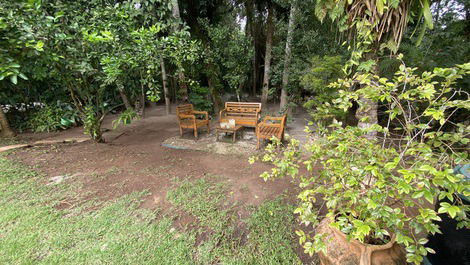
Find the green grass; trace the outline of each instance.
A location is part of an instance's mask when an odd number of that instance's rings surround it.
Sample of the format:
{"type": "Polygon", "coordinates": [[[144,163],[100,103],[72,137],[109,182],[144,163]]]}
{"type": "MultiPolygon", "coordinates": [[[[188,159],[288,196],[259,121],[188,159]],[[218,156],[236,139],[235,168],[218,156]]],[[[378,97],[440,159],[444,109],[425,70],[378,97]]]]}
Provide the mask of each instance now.
{"type": "MultiPolygon", "coordinates": [[[[92,212],[83,212],[75,216],[72,211],[62,210],[56,210],[53,206],[53,202],[57,199],[56,195],[50,193],[53,188],[38,184],[40,176],[0,157],[0,264],[192,264],[191,256],[195,238],[188,234],[182,234],[173,230],[170,218],[158,217],[157,213],[137,208],[141,194],[133,194],[106,204],[101,208],[92,212]]],[[[67,192],[66,188],[57,191],[67,192]]]]}
{"type": "Polygon", "coordinates": [[[253,209],[252,215],[246,220],[242,220],[246,225],[248,236],[243,244],[241,238],[234,235],[237,226],[236,217],[231,204],[227,203],[229,201],[226,184],[212,180],[201,179],[194,181],[181,181],[178,187],[168,193],[168,199],[175,205],[183,209],[198,219],[200,225],[204,227],[203,231],[211,231],[209,237],[197,247],[195,258],[199,264],[211,264],[215,263],[228,264],[267,264],[302,264],[292,248],[296,243],[293,234],[293,225],[295,221],[292,213],[293,207],[282,202],[281,198],[265,202],[258,208],[253,209]]]}
{"type": "Polygon", "coordinates": [[[77,198],[79,183],[62,183],[55,185],[44,185],[44,177],[0,156],[0,264],[238,264],[242,265],[255,264],[301,264],[292,247],[296,244],[291,225],[295,223],[292,214],[292,207],[283,203],[282,198],[266,202],[259,207],[251,209],[252,215],[246,220],[239,220],[228,197],[228,187],[221,178],[210,177],[193,181],[186,180],[176,183],[175,188],[168,193],[168,198],[179,211],[184,211],[194,216],[197,220],[197,230],[179,231],[173,227],[172,218],[163,216],[157,212],[139,208],[144,192],[127,195],[116,200],[102,203],[93,200],[69,209],[59,210],[55,206],[69,198],[77,198]],[[245,230],[245,238],[234,232],[241,227],[245,230]],[[203,241],[196,244],[197,235],[205,234],[203,241]]]}

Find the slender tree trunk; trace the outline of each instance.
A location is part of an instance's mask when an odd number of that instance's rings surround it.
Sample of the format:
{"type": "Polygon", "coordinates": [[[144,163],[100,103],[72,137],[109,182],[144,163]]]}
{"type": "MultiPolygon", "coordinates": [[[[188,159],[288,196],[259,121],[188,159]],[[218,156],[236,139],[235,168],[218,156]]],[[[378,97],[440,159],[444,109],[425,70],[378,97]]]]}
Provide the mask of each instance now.
{"type": "MultiPolygon", "coordinates": [[[[257,80],[258,78],[257,68],[256,51],[255,53],[253,59],[253,72],[252,89],[252,95],[255,96],[256,96],[257,90],[257,80]]],[[[254,49],[256,50],[256,48],[254,49]]]]}
{"type": "Polygon", "coordinates": [[[143,84],[142,83],[141,81],[142,86],[141,84],[141,96],[140,98],[141,104],[139,113],[140,117],[145,118],[145,109],[146,105],[145,98],[146,100],[145,93],[145,88],[143,84]]]}
{"type": "Polygon", "coordinates": [[[126,94],[125,91],[123,84],[120,82],[118,82],[117,85],[120,96],[127,110],[132,109],[132,107],[126,94]]]}
{"type": "Polygon", "coordinates": [[[161,69],[162,79],[163,91],[164,89],[165,105],[166,115],[168,115],[171,113],[170,106],[170,97],[168,89],[167,78],[164,60],[162,56],[160,59],[161,69]]]}
{"type": "MultiPolygon", "coordinates": [[[[180,93],[183,102],[188,102],[188,88],[186,82],[185,73],[184,75],[183,67],[180,65],[177,66],[178,76],[178,81],[180,88],[180,93]]],[[[172,10],[172,14],[174,21],[174,23],[172,27],[172,31],[175,32],[179,30],[180,30],[181,21],[180,12],[178,1],[179,0],[171,0],[172,10]]]]}
{"type": "Polygon", "coordinates": [[[247,33],[251,35],[253,43],[254,51],[252,62],[252,87],[251,93],[254,97],[256,95],[257,87],[257,49],[256,50],[257,42],[257,37],[254,19],[254,8],[255,10],[254,1],[252,0],[248,0],[246,1],[245,2],[245,7],[247,19],[247,33]]]}
{"type": "Polygon", "coordinates": [[[239,87],[238,85],[238,90],[236,91],[238,103],[239,102],[241,101],[241,97],[240,94],[242,93],[244,85],[244,82],[240,82],[239,87]]]}
{"type": "Polygon", "coordinates": [[[222,100],[219,93],[218,89],[220,82],[218,78],[217,72],[213,63],[207,63],[206,68],[207,66],[208,74],[207,73],[208,80],[208,84],[210,91],[213,103],[214,103],[214,111],[215,111],[217,115],[221,109],[222,105],[222,100]]]}
{"type": "Polygon", "coordinates": [[[269,88],[270,71],[272,51],[273,27],[273,8],[271,4],[268,8],[268,14],[266,28],[266,42],[265,63],[263,83],[262,95],[261,99],[262,107],[265,108],[267,103],[269,88]]]}
{"type": "Polygon", "coordinates": [[[292,3],[290,12],[288,28],[286,43],[285,50],[284,67],[282,77],[282,85],[280,103],[280,111],[285,112],[288,101],[288,94],[287,89],[289,73],[289,68],[291,57],[291,48],[293,37],[293,33],[295,25],[296,4],[292,3]]]}
{"type": "Polygon", "coordinates": [[[179,30],[181,21],[180,13],[179,8],[178,0],[171,0],[172,10],[172,16],[174,19],[175,24],[173,24],[173,31],[175,31],[179,30]]]}
{"type": "Polygon", "coordinates": [[[188,87],[186,83],[186,79],[182,67],[181,67],[177,70],[178,72],[178,81],[180,88],[180,94],[183,102],[188,102],[189,100],[188,91],[188,87]]]}
{"type": "Polygon", "coordinates": [[[0,106],[0,137],[13,137],[16,135],[9,125],[9,123],[1,105],[0,106]]]}

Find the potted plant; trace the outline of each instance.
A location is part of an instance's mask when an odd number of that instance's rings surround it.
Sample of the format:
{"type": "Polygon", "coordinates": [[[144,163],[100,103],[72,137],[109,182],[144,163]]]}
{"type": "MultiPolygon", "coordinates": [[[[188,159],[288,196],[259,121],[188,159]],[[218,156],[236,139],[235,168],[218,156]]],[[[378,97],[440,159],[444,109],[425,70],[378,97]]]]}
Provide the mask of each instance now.
{"type": "Polygon", "coordinates": [[[470,108],[469,94],[459,89],[457,83],[463,76],[470,74],[470,63],[451,68],[437,68],[432,72],[416,74],[416,70],[402,65],[391,80],[368,74],[358,74],[352,78],[341,80],[329,86],[339,89],[339,96],[331,106],[347,110],[352,100],[364,97],[379,103],[387,110],[386,126],[374,125],[368,128],[344,127],[335,122],[327,128],[317,127],[317,137],[301,148],[295,139],[280,153],[280,141],[270,145],[262,159],[275,165],[272,171],[263,173],[262,177],[266,180],[279,177],[290,176],[298,180],[301,191],[298,196],[300,202],[295,212],[306,228],[296,232],[307,254],[319,253],[322,264],[390,264],[421,263],[425,255],[434,251],[426,246],[428,234],[439,233],[439,214],[446,214],[458,221],[460,229],[468,229],[470,224],[466,214],[468,208],[455,193],[470,195],[469,186],[460,174],[454,174],[452,169],[455,165],[468,163],[468,149],[470,126],[459,122],[465,120],[455,114],[468,116],[470,108]],[[343,89],[352,87],[361,87],[356,90],[343,89]],[[371,132],[378,136],[371,139],[371,132]],[[439,202],[446,197],[447,202],[439,202]]]}

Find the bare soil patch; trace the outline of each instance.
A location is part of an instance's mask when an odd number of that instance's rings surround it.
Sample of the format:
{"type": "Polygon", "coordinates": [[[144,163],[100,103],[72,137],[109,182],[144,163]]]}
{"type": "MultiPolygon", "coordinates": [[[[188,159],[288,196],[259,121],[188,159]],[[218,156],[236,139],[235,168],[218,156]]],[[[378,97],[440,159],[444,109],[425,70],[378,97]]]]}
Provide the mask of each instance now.
{"type": "MultiPolygon", "coordinates": [[[[259,175],[263,172],[271,169],[270,165],[262,163],[249,164],[248,157],[256,151],[256,144],[249,137],[234,144],[224,141],[215,143],[215,136],[202,133],[199,141],[195,143],[191,133],[187,132],[181,139],[174,115],[162,116],[163,109],[155,109],[147,113],[147,117],[137,121],[128,126],[108,131],[104,134],[107,143],[99,144],[90,141],[75,143],[60,143],[49,145],[43,145],[12,151],[8,156],[34,168],[45,174],[44,181],[45,186],[55,181],[76,183],[78,197],[74,198],[65,198],[62,204],[56,205],[59,209],[73,207],[91,199],[105,201],[135,192],[148,191],[149,195],[145,197],[140,206],[151,209],[158,208],[167,213],[175,210],[167,199],[167,192],[174,187],[175,180],[182,178],[192,180],[213,175],[228,183],[227,202],[233,205],[237,216],[242,219],[250,216],[250,206],[258,206],[266,200],[270,200],[287,193],[289,201],[295,201],[297,185],[288,178],[265,182],[259,175]],[[196,146],[205,146],[199,150],[176,149],[163,146],[164,142],[179,145],[183,142],[192,149],[196,146]]],[[[26,135],[30,140],[54,140],[78,137],[80,128],[75,128],[71,130],[52,134],[26,135]]],[[[175,213],[174,225],[179,228],[194,228],[195,219],[182,210],[175,213]]],[[[305,261],[310,259],[303,254],[302,249],[298,246],[297,253],[305,261]]],[[[105,123],[105,128],[111,128],[112,116],[105,123]]],[[[247,233],[241,226],[240,234],[247,233]]]]}
{"type": "MultiPolygon", "coordinates": [[[[150,194],[142,204],[143,207],[152,208],[157,207],[167,209],[166,193],[171,186],[173,178],[192,178],[196,179],[206,175],[217,175],[227,180],[231,185],[231,198],[241,205],[258,205],[267,199],[272,199],[287,190],[295,189],[295,185],[287,179],[265,182],[259,177],[261,173],[271,168],[268,164],[259,163],[250,166],[248,159],[250,152],[246,152],[248,142],[240,141],[243,145],[220,142],[215,144],[227,145],[232,147],[230,153],[234,155],[225,155],[209,152],[189,150],[179,150],[162,146],[163,142],[169,138],[189,143],[194,141],[189,132],[180,139],[175,115],[160,116],[161,111],[157,109],[147,113],[147,118],[135,122],[129,126],[105,133],[106,144],[98,144],[90,141],[70,144],[58,144],[43,146],[35,146],[27,149],[14,151],[9,156],[26,164],[34,167],[47,175],[46,183],[53,177],[57,176],[74,175],[73,181],[79,181],[82,185],[82,189],[95,198],[107,200],[138,191],[148,190],[150,194]],[[238,148],[245,152],[237,153],[238,148]]],[[[72,137],[76,137],[78,128],[72,130],[52,134],[49,138],[46,134],[33,136],[36,139],[62,139],[72,137]]],[[[251,146],[253,151],[256,146],[251,146]]]]}

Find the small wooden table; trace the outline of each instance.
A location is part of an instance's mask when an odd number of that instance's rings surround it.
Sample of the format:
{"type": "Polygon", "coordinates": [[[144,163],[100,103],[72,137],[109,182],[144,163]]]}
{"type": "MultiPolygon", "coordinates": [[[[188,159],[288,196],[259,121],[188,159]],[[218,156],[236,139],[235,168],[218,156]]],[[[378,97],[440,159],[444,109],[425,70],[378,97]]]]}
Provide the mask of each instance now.
{"type": "Polygon", "coordinates": [[[216,128],[216,138],[217,142],[219,139],[219,133],[232,133],[233,135],[232,142],[234,143],[236,139],[236,136],[237,132],[243,132],[243,126],[239,125],[234,126],[236,127],[230,128],[221,128],[219,124],[216,128]]]}

